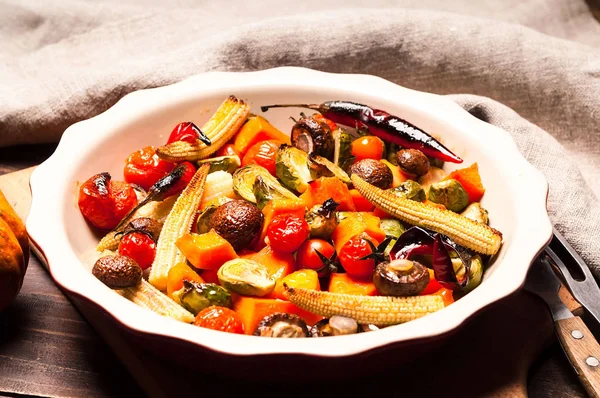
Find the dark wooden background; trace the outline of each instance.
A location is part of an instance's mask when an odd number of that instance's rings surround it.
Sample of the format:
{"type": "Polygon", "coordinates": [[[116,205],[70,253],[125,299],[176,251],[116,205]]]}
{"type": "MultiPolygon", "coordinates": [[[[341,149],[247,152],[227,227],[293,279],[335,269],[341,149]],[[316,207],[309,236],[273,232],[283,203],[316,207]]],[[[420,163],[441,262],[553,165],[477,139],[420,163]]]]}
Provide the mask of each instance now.
{"type": "MultiPolygon", "coordinates": [[[[528,355],[536,358],[528,373],[527,390],[531,397],[584,397],[585,394],[552,334],[550,315],[540,309],[543,304],[536,298],[524,292],[503,301],[465,325],[464,330],[452,337],[442,348],[405,367],[377,377],[364,380],[300,386],[279,385],[275,387],[248,383],[233,383],[228,380],[208,380],[190,372],[183,372],[176,379],[180,383],[189,383],[188,391],[203,395],[218,394],[221,388],[222,395],[255,396],[274,393],[289,395],[311,394],[344,396],[370,395],[381,388],[386,379],[391,382],[385,387],[398,386],[393,395],[413,396],[426,391],[422,396],[483,396],[494,390],[497,396],[504,383],[514,382],[514,375],[520,372],[519,366],[529,366],[528,355]],[[541,355],[535,347],[543,347],[541,355]]],[[[21,293],[15,302],[0,317],[0,397],[59,396],[93,397],[144,396],[144,392],[106,345],[90,327],[75,308],[53,283],[47,272],[37,259],[32,257],[21,293]]],[[[40,163],[53,152],[55,145],[39,145],[0,149],[0,175],[40,163]]],[[[307,373],[326,370],[306,369],[307,373]]]]}

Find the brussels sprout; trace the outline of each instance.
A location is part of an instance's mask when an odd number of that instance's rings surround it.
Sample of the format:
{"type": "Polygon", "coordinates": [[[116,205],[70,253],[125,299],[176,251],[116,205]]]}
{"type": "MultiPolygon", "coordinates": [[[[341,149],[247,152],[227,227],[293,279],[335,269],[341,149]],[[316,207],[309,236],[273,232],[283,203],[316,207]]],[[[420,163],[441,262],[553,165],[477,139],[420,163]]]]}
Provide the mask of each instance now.
{"type": "Polygon", "coordinates": [[[444,161],[440,159],[428,156],[428,157],[430,164],[431,167],[435,167],[441,169],[443,166],[444,165],[444,161]]]}
{"type": "Polygon", "coordinates": [[[261,166],[253,164],[250,164],[235,171],[233,175],[233,189],[239,196],[248,201],[254,203],[258,203],[254,193],[254,186],[259,175],[269,189],[270,192],[275,191],[282,197],[293,199],[298,197],[282,186],[277,179],[270,174],[268,170],[261,166]]]}
{"type": "Polygon", "coordinates": [[[468,204],[469,198],[467,192],[457,180],[449,179],[431,185],[428,194],[428,200],[440,204],[444,205],[447,209],[458,213],[465,209],[468,204]]]}
{"type": "Polygon", "coordinates": [[[212,216],[219,206],[214,204],[206,207],[198,216],[196,224],[196,230],[198,234],[201,234],[209,232],[211,227],[210,226],[211,218],[212,216]]]}
{"type": "MultiPolygon", "coordinates": [[[[462,293],[467,293],[479,286],[482,280],[483,272],[483,261],[480,255],[475,255],[471,257],[471,261],[469,271],[469,280],[466,286],[462,288],[462,293]]],[[[462,262],[459,258],[452,258],[453,266],[458,279],[464,278],[465,268],[462,262]]]]}
{"type": "Polygon", "coordinates": [[[387,150],[387,153],[386,160],[395,166],[398,166],[397,153],[401,148],[399,145],[393,143],[385,142],[387,150]]]}
{"type": "Polygon", "coordinates": [[[461,214],[465,217],[484,224],[489,224],[488,211],[481,206],[479,202],[474,202],[469,205],[461,214]]]}
{"type": "Polygon", "coordinates": [[[279,149],[276,156],[276,175],[286,187],[295,191],[302,193],[307,189],[312,179],[311,173],[308,166],[308,154],[305,152],[295,147],[283,144],[279,149]]]}
{"type": "Polygon", "coordinates": [[[329,238],[337,226],[338,222],[336,217],[335,210],[339,204],[332,199],[329,199],[321,205],[317,205],[311,208],[305,215],[305,219],[309,226],[310,230],[310,236],[316,238],[329,239],[329,238]]]}
{"type": "Polygon", "coordinates": [[[397,187],[390,189],[390,191],[399,196],[402,196],[415,201],[421,202],[425,201],[426,197],[425,192],[422,187],[418,182],[411,180],[407,180],[397,187]]]}
{"type": "Polygon", "coordinates": [[[421,177],[420,177],[418,181],[427,194],[431,185],[435,183],[439,182],[447,176],[447,173],[443,170],[439,168],[431,166],[428,173],[421,177]]]}
{"type": "Polygon", "coordinates": [[[351,146],[353,139],[349,133],[339,127],[337,130],[333,132],[334,140],[335,144],[334,149],[334,158],[333,163],[337,164],[341,168],[345,170],[352,164],[355,158],[351,153],[351,146]]]}
{"type": "Polygon", "coordinates": [[[241,166],[241,161],[238,155],[233,155],[231,156],[224,156],[201,160],[197,162],[198,166],[201,166],[206,163],[210,164],[209,173],[217,171],[225,171],[231,174],[237,169],[241,166]]]}
{"type": "Polygon", "coordinates": [[[312,178],[316,179],[322,176],[329,177],[336,177],[340,180],[346,184],[351,184],[351,181],[347,173],[341,168],[327,159],[321,156],[315,155],[311,153],[308,158],[308,163],[312,178]]]}
{"type": "Polygon", "coordinates": [[[196,315],[201,311],[206,308],[213,305],[231,308],[232,304],[230,293],[222,287],[212,283],[200,283],[192,281],[184,280],[184,287],[178,291],[173,293],[173,299],[193,314],[196,315]]]}
{"type": "Polygon", "coordinates": [[[262,296],[266,295],[272,291],[275,285],[275,281],[264,265],[252,260],[237,258],[229,261],[223,264],[219,269],[217,274],[219,282],[228,290],[239,294],[251,296],[262,296]]]}
{"type": "Polygon", "coordinates": [[[406,228],[404,226],[399,220],[391,218],[385,219],[380,219],[380,228],[385,232],[386,236],[391,236],[396,239],[399,238],[401,234],[405,232],[406,228]]]}
{"type": "Polygon", "coordinates": [[[253,192],[256,199],[256,203],[258,208],[263,209],[270,200],[279,199],[295,199],[298,197],[279,184],[273,185],[262,176],[257,176],[253,188],[253,192]]]}

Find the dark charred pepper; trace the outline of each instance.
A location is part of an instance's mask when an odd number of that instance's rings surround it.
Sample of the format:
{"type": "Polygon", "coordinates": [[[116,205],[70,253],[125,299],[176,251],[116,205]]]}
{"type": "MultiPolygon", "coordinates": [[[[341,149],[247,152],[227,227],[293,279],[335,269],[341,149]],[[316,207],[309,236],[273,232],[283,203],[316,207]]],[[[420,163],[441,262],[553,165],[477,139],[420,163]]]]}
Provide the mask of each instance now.
{"type": "Polygon", "coordinates": [[[405,120],[381,110],[374,109],[366,105],[345,101],[330,101],[320,104],[294,104],[261,106],[261,111],[266,112],[269,108],[282,107],[301,107],[315,110],[319,112],[325,117],[336,123],[352,127],[367,127],[372,134],[391,143],[397,144],[405,148],[417,149],[429,156],[445,161],[456,163],[462,163],[462,159],[456,155],[427,133],[405,120]]]}

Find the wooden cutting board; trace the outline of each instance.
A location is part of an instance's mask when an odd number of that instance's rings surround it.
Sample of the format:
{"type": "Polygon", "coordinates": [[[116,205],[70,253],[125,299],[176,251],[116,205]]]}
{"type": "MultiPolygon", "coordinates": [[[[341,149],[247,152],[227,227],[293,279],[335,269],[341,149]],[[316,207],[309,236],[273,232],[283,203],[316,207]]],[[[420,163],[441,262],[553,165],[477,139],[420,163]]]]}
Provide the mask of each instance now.
{"type": "MultiPolygon", "coordinates": [[[[344,396],[388,394],[391,389],[404,396],[462,396],[527,397],[527,374],[534,360],[554,341],[553,324],[547,308],[541,300],[527,292],[520,292],[492,306],[469,320],[439,348],[408,364],[400,365],[383,373],[360,380],[335,380],[317,383],[304,382],[294,383],[292,396],[311,394],[344,396]]],[[[129,345],[101,319],[88,317],[84,311],[83,315],[127,368],[146,393],[153,396],[171,396],[195,394],[218,394],[251,396],[291,389],[289,385],[276,383],[266,384],[236,381],[205,375],[173,365],[145,351],[142,347],[129,345]]],[[[0,188],[22,217],[26,218],[30,206],[29,176],[33,168],[0,176],[0,188]]],[[[581,309],[564,288],[561,297],[573,311],[577,312],[581,309]]],[[[309,379],[312,372],[328,372],[326,366],[321,369],[306,369],[306,375],[298,375],[298,381],[309,379]]],[[[65,343],[65,352],[70,347],[65,343]]]]}

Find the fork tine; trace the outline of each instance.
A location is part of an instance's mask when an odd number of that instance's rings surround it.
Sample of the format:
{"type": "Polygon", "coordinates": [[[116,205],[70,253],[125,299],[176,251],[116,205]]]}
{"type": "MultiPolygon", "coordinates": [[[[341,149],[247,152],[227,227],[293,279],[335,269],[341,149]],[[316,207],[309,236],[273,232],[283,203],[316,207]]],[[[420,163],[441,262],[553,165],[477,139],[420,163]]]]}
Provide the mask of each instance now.
{"type": "Polygon", "coordinates": [[[570,245],[562,235],[554,228],[553,230],[554,234],[553,238],[550,245],[555,247],[557,246],[570,255],[573,261],[582,272],[586,279],[594,280],[593,276],[589,268],[584,261],[574,249],[570,245]]]}
{"type": "Polygon", "coordinates": [[[581,282],[574,279],[565,264],[560,260],[556,254],[550,247],[546,247],[545,252],[543,257],[542,255],[542,260],[547,262],[551,265],[553,265],[558,268],[568,286],[572,286],[581,282]],[[549,257],[551,261],[548,261],[548,257],[549,257]]]}

